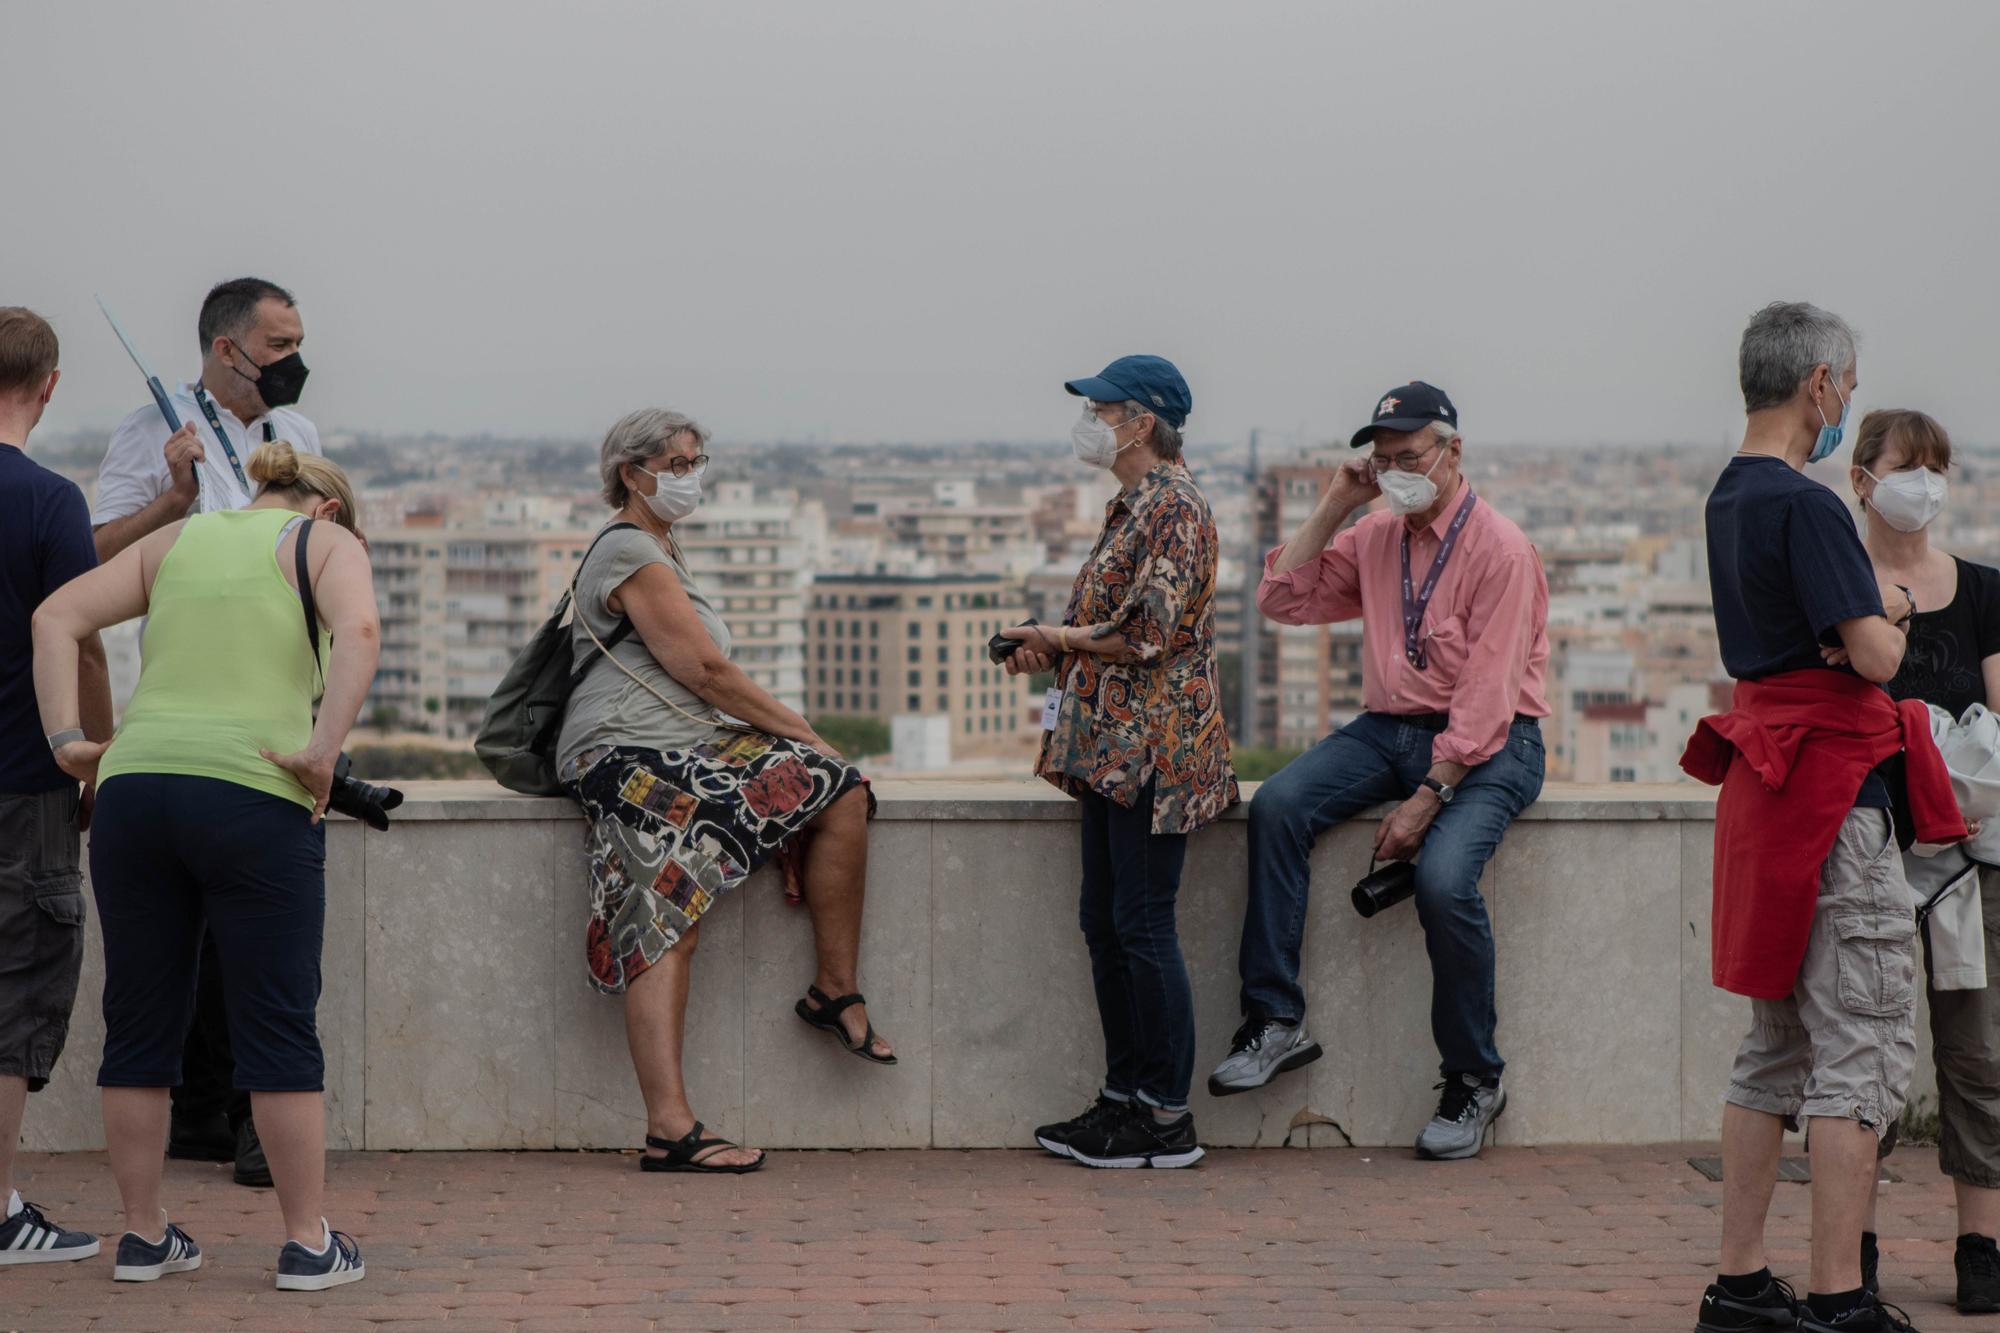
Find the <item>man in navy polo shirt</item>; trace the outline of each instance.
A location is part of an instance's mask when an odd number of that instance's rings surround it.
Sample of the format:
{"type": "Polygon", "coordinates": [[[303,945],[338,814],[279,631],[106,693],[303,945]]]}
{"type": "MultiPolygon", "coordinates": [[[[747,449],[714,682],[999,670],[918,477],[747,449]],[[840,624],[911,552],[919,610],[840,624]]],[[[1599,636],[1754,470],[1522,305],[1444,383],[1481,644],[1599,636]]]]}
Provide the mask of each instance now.
{"type": "MultiPolygon", "coordinates": [[[[52,591],[97,564],[87,508],[78,486],[27,458],[28,434],[40,420],[58,381],[58,339],[46,321],[25,308],[0,307],[0,1265],[88,1258],[99,1251],[97,1237],[58,1226],[16,1192],[11,1172],[28,1092],[45,1087],[65,1042],[84,952],[79,829],[86,822],[90,795],[57,767],[40,722],[33,684],[31,622],[35,609],[52,591]]],[[[92,637],[81,662],[83,735],[56,738],[109,740],[113,728],[108,675],[102,644],[92,637]]]]}

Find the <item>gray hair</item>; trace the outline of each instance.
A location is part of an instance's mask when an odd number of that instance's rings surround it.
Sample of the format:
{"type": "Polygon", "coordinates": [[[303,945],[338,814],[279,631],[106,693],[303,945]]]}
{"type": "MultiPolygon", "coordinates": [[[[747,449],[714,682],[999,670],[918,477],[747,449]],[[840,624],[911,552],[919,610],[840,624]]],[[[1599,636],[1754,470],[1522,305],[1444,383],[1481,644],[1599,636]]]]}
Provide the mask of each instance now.
{"type": "Polygon", "coordinates": [[[709,433],[691,418],[679,412],[657,408],[647,408],[632,412],[619,420],[607,433],[600,451],[600,471],[604,500],[614,509],[624,508],[629,499],[629,489],[621,477],[621,467],[628,463],[637,464],[661,456],[679,435],[692,433],[698,446],[708,443],[709,433]]]}
{"type": "Polygon", "coordinates": [[[1842,318],[1806,302],[1775,302],[1756,312],[1743,332],[1739,357],[1739,377],[1747,413],[1780,406],[1790,401],[1818,364],[1826,364],[1836,378],[1853,369],[1856,359],[1856,340],[1852,329],[1842,318]]]}
{"type": "Polygon", "coordinates": [[[1447,446],[1454,438],[1459,438],[1459,432],[1456,427],[1445,421],[1434,421],[1430,423],[1430,428],[1439,447],[1447,446]]]}
{"type": "Polygon", "coordinates": [[[1181,459],[1183,448],[1183,440],[1180,430],[1168,424],[1155,409],[1136,400],[1125,400],[1121,405],[1124,410],[1123,422],[1130,422],[1142,414],[1151,414],[1154,418],[1149,437],[1149,443],[1158,457],[1166,462],[1181,459]]]}

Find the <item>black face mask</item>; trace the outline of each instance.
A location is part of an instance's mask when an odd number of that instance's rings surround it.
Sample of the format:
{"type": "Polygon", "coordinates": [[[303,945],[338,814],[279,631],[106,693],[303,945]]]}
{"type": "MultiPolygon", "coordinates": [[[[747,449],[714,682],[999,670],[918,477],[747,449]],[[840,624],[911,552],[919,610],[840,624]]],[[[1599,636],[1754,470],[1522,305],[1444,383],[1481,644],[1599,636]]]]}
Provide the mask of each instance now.
{"type": "MultiPolygon", "coordinates": [[[[266,407],[272,409],[290,406],[298,401],[309,373],[300,353],[294,352],[260,367],[260,377],[251,381],[266,407]]],[[[233,344],[246,360],[252,360],[239,344],[233,344]]],[[[239,368],[232,368],[246,380],[252,379],[239,368]]]]}

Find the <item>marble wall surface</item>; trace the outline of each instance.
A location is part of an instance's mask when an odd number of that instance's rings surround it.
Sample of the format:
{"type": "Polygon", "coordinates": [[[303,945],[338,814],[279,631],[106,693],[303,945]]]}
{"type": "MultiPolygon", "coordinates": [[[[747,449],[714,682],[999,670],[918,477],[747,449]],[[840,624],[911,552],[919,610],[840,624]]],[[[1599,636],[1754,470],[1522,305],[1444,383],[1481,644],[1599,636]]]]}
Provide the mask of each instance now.
{"type": "MultiPolygon", "coordinates": [[[[899,1046],[900,1065],[881,1069],[850,1056],[791,1012],[814,972],[810,921],[767,870],[710,912],[695,959],[685,1055],[692,1103],[717,1131],[769,1148],[1028,1146],[1033,1125],[1072,1114],[1088,1102],[1103,1071],[1088,962],[1076,922],[1078,830],[1071,803],[1039,783],[884,784],[873,834],[861,973],[876,1025],[899,1046]]],[[[518,798],[483,783],[418,783],[388,833],[337,820],[330,831],[321,1031],[326,1049],[330,1147],[404,1150],[632,1147],[645,1121],[626,1046],[621,1003],[589,988],[582,959],[585,894],[582,825],[568,801],[518,798]]],[[[1514,1144],[1645,1142],[1715,1137],[1728,1059],[1748,1022],[1748,1003],[1709,986],[1707,938],[1713,806],[1703,788],[1554,788],[1510,830],[1483,882],[1499,946],[1498,1004],[1510,1099],[1498,1139],[1514,1144]]],[[[1201,1087],[1237,1024],[1236,952],[1247,880],[1242,809],[1192,839],[1178,916],[1199,1015],[1194,1104],[1203,1140],[1224,1145],[1407,1144],[1434,1106],[1428,963],[1413,909],[1405,905],[1365,922],[1352,913],[1347,890],[1367,868],[1373,820],[1356,820],[1319,843],[1304,959],[1312,1029],[1327,1057],[1257,1093],[1213,1100],[1201,1087]]],[[[95,924],[68,1051],[50,1088],[29,1101],[26,1147],[78,1150],[102,1145],[94,1074],[102,1036],[95,924]]],[[[1927,1059],[1917,1087],[1934,1086],[1927,1059]]]]}

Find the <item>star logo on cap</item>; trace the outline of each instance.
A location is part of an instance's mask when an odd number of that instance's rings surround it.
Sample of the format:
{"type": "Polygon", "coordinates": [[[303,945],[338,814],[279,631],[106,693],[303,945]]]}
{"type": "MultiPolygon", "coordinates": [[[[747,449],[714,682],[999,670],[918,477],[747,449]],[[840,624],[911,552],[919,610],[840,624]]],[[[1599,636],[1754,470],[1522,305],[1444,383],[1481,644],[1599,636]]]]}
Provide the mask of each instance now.
{"type": "Polygon", "coordinates": [[[1399,405],[1400,400],[1392,396],[1384,398],[1378,407],[1377,417],[1387,416],[1395,408],[1399,405]]]}

